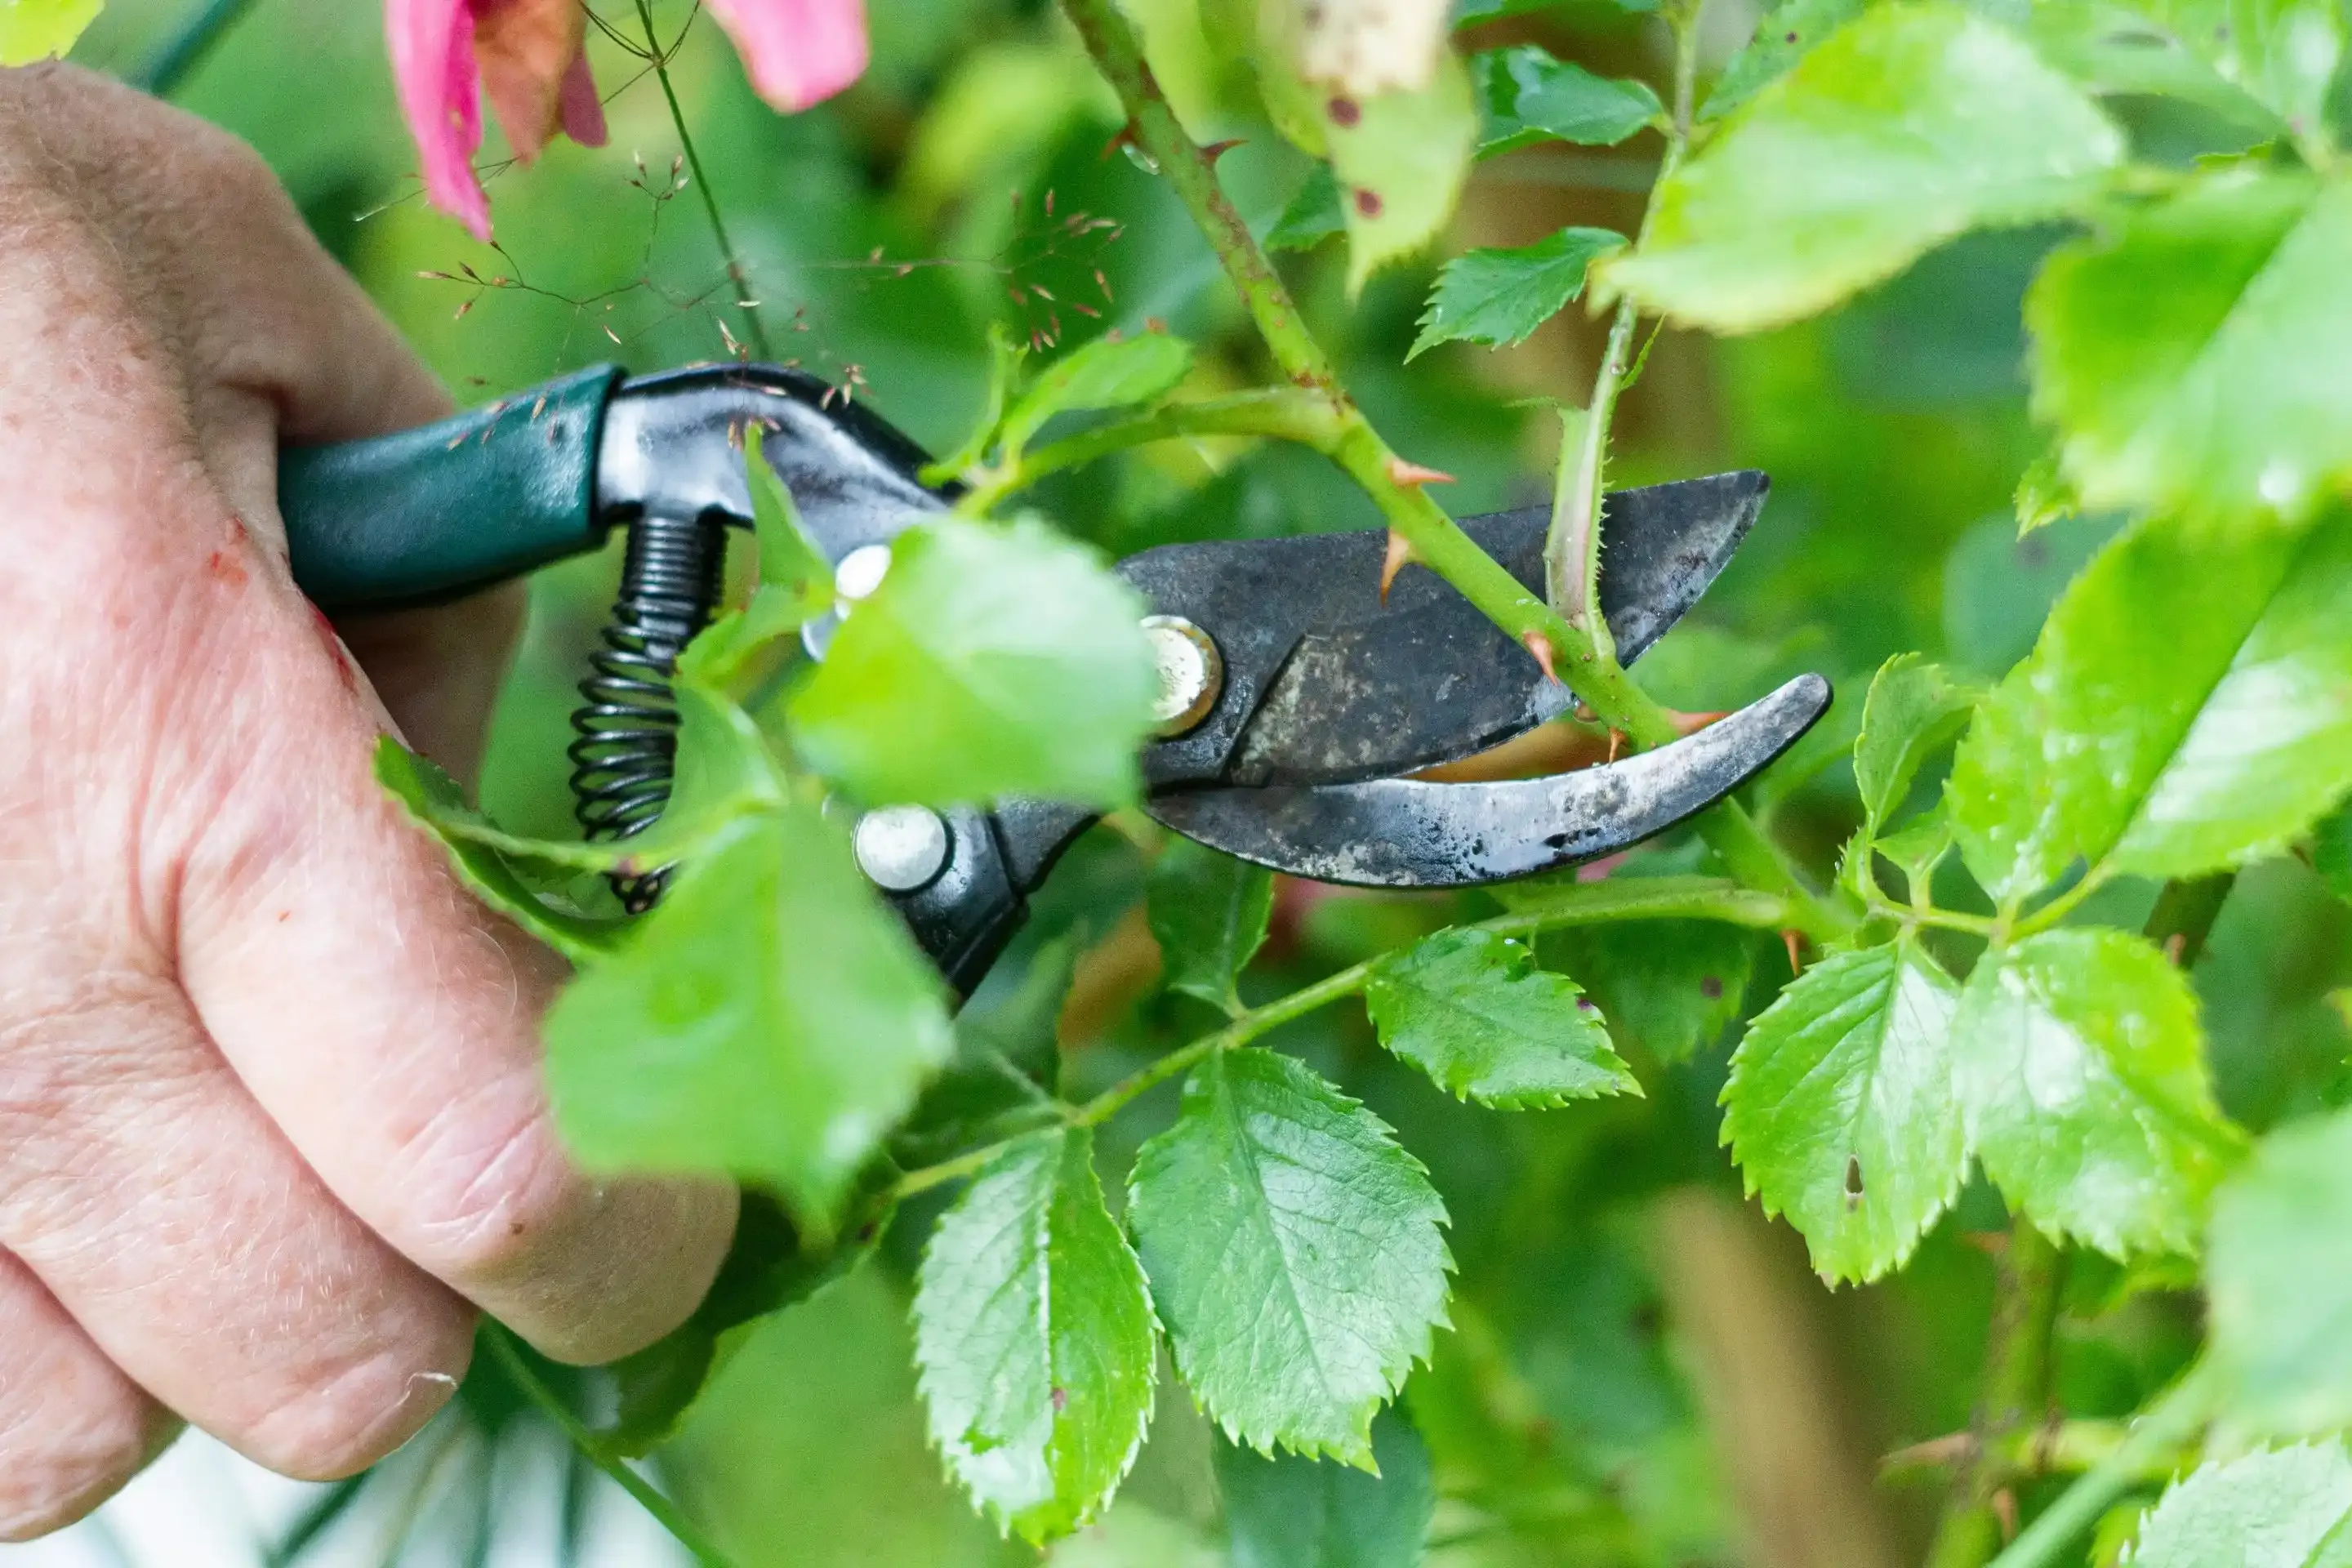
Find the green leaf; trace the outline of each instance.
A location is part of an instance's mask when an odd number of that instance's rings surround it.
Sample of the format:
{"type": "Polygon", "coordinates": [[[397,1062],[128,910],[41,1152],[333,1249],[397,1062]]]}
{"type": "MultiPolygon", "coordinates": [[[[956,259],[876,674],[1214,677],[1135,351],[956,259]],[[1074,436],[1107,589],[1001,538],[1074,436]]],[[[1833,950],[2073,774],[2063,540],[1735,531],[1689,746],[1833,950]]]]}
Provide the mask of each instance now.
{"type": "Polygon", "coordinates": [[[1179,1369],[1205,1410],[1230,1439],[1269,1453],[1277,1444],[1308,1457],[1328,1455],[1362,1468],[1371,1465],[1370,1418],[1427,1351],[1443,1315],[1451,1260],[1441,1232],[1446,1215],[1421,1164],[1397,1144],[1388,1126],[1294,1059],[1259,1048],[1219,1050],[1190,1074],[1175,1124],[1143,1145],[1133,1166],[1129,1217],[1179,1369]]]}
{"type": "Polygon", "coordinates": [[[1005,416],[999,437],[1006,450],[1018,452],[1051,417],[1065,413],[1102,410],[1156,401],[1173,390],[1190,372],[1193,354],[1190,343],[1163,332],[1150,331],[1131,338],[1097,337],[1055,360],[1038,374],[1005,416]]]}
{"type": "Polygon", "coordinates": [[[2193,994],[2180,973],[2150,942],[2108,927],[2053,930],[1986,954],[1969,978],[1952,1025],[1955,1077],[1971,1146],[2005,1198],[2046,1233],[2075,1238],[2117,1258],[2146,1252],[2193,1253],[2208,1198],[2238,1153],[2242,1140],[2216,1106],[2193,994]]]}
{"type": "Polygon", "coordinates": [[[626,839],[593,841],[532,839],[505,833],[462,802],[436,806],[428,821],[446,839],[467,841],[501,853],[513,861],[552,868],[635,875],[693,858],[719,835],[745,815],[773,810],[786,800],[786,784],[756,725],[731,700],[684,679],[673,688],[678,727],[674,783],[659,819],[646,831],[626,839]]]}
{"type": "Polygon", "coordinates": [[[1150,926],[1161,952],[1165,985],[1231,1012],[1239,1008],[1234,982],[1265,939],[1272,910],[1273,882],[1270,871],[1181,837],[1174,838],[1152,867],[1149,879],[1147,910],[1150,926]]]}
{"type": "Polygon", "coordinates": [[[18,67],[66,54],[103,7],[104,0],[0,0],[0,67],[18,67]]]}
{"type": "Polygon", "coordinates": [[[2012,497],[2020,538],[2051,523],[2077,515],[2081,510],[2081,498],[2064,476],[2058,453],[2053,449],[2033,461],[2021,474],[2012,497]]]}
{"type": "Polygon", "coordinates": [[[893,542],[893,562],[880,586],[846,616],[818,668],[789,706],[790,731],[803,757],[868,805],[910,801],[940,805],[1027,794],[1081,805],[1116,805],[1135,795],[1138,752],[1151,731],[1156,668],[1139,624],[1145,607],[1135,593],[1098,565],[1094,553],[1025,519],[1006,529],[947,520],[909,530],[893,542]]]}
{"type": "Polygon", "coordinates": [[[1492,346],[1507,346],[1521,342],[1581,292],[1588,265],[1595,257],[1624,245],[1623,237],[1605,228],[1569,227],[1525,247],[1473,249],[1445,263],[1420,322],[1420,331],[1407,356],[1408,361],[1440,342],[1468,340],[1492,346]]]}
{"type": "Polygon", "coordinates": [[[1584,145],[1613,145],[1632,136],[1664,112],[1654,90],[1638,80],[1601,78],[1573,63],[1559,61],[1538,45],[1522,44],[1474,56],[1469,69],[1485,119],[1476,154],[1481,158],[1552,140],[1584,145]]]}
{"type": "Polygon", "coordinates": [[[1213,1465],[1225,1517],[1231,1568],[1419,1568],[1436,1497],[1430,1458],[1417,1432],[1401,1416],[1383,1409],[1374,1419],[1370,1436],[1376,1472],[1295,1456],[1264,1457],[1221,1438],[1214,1439],[1213,1465]]]}
{"type": "Polygon", "coordinates": [[[2288,844],[2352,789],[2352,516],[2337,513],[2300,544],[2275,533],[2232,542],[2168,519],[2144,521],[2103,550],[2056,605],[2032,654],[1997,688],[1960,747],[1948,786],[1956,828],[1971,869],[1995,898],[2011,902],[2052,881],[2077,858],[2142,875],[2185,878],[2241,864],[2288,844]]]}
{"type": "Polygon", "coordinates": [[[1328,164],[1319,162],[1312,166],[1305,183],[1286,206],[1264,242],[1267,249],[1276,251],[1310,251],[1332,237],[1344,233],[1347,227],[1339,184],[1328,164]]]}
{"type": "Polygon", "coordinates": [[[1001,321],[990,321],[986,340],[990,353],[989,374],[982,409],[964,442],[954,452],[923,468],[919,477],[926,485],[941,485],[957,479],[983,462],[996,442],[1004,416],[1019,381],[1027,349],[1015,342],[1001,321]]]}
{"type": "Polygon", "coordinates": [[[932,1441],[977,1503],[1000,1526],[1038,1545],[1090,1523],[1108,1502],[1140,1447],[1152,1408],[1156,1329],[1142,1268],[1107,1208],[1093,1166],[1091,1131],[1070,1127],[1024,1138],[989,1163],[940,1222],[923,1253],[913,1310],[917,1360],[932,1441]]]}
{"type": "Polygon", "coordinates": [[[374,776],[419,825],[439,837],[459,878],[477,897],[576,964],[606,956],[619,942],[631,922],[593,918],[563,904],[551,890],[533,886],[533,871],[541,881],[552,868],[509,856],[494,842],[504,838],[466,799],[462,787],[437,765],[387,736],[380,737],[374,761],[374,776]]]}
{"type": "Polygon", "coordinates": [[[1750,39],[1725,67],[1701,107],[1697,118],[1703,122],[1720,119],[1748,101],[1766,86],[1784,76],[1799,59],[1839,27],[1863,12],[1863,0],[1787,0],[1759,18],[1750,39]]]}
{"type": "Polygon", "coordinates": [[[806,532],[788,489],[763,456],[761,427],[754,422],[743,431],[747,484],[752,506],[758,556],[758,582],[747,608],[723,616],[694,638],[677,661],[681,679],[724,689],[764,649],[831,610],[835,602],[834,572],[822,550],[806,532]]]}
{"type": "Polygon", "coordinates": [[[2338,1442],[2251,1453],[2226,1462],[2208,1462],[2171,1486],[2141,1521],[2128,1562],[2134,1568],[2342,1568],[2352,1562],[2352,1530],[2344,1524],[2352,1509],[2352,1463],[2338,1442]]]}
{"type": "Polygon", "coordinates": [[[2132,7],[2161,26],[2192,53],[2210,65],[2221,79],[2272,111],[2300,145],[2326,151],[2331,143],[2326,131],[2330,89],[2345,58],[2347,18],[2337,0],[2136,0],[2132,7]]]}
{"type": "Polygon", "coordinates": [[[545,1024],[551,1090],[561,1129],[582,1161],[599,1168],[722,1172],[776,1190],[805,1233],[826,1239],[853,1180],[953,1044],[936,973],[857,870],[844,836],[810,803],[739,820],[685,870],[618,953],[582,973],[557,1001],[545,1024]]]}
{"type": "Polygon", "coordinates": [[[1378,961],[1366,991],[1366,1006],[1382,1044],[1457,1098],[1507,1109],[1544,1108],[1618,1093],[1642,1094],[1639,1082],[1612,1047],[1599,1015],[1569,976],[1536,967],[1533,952],[1518,942],[1475,928],[1452,928],[1378,961]]]}
{"type": "Polygon", "coordinates": [[[2044,65],[2014,36],[1945,0],[1879,7],[1832,35],[1727,121],[1713,142],[1657,185],[1645,245],[1595,266],[1595,288],[1631,296],[1648,310],[1718,332],[1752,331],[1809,316],[1900,271],[1926,251],[1975,226],[2029,223],[2075,212],[2124,157],[2125,140],[2082,89],[2044,65]]]}
{"type": "Polygon", "coordinates": [[[1644,1049],[1660,1063],[1675,1063],[1713,1044],[1739,1015],[1755,965],[1759,940],[1752,930],[1715,921],[1644,919],[1555,930],[1538,940],[1540,961],[1574,977],[1599,1009],[1612,1037],[1624,1047],[1644,1049]]]}
{"type": "Polygon", "coordinates": [[[1731,1147],[1750,1194],[1760,1196],[1767,1215],[1781,1214],[1807,1240],[1814,1269],[1832,1281],[1865,1281],[1899,1268],[1958,1192],[1969,1163],[1960,1108],[1953,1090],[1950,1032],[1960,989],[1914,940],[1837,953],[1804,972],[1753,1023],[1735,1053],[1725,1089],[1722,1141],[1731,1147]]]}
{"type": "Polygon", "coordinates": [[[2270,515],[2297,522],[2352,479],[2352,385],[2327,369],[2352,355],[2352,297],[2341,288],[2343,258],[2352,247],[2352,189],[2289,174],[2235,170],[2201,178],[2170,199],[2130,210],[2097,234],[2053,253],[2027,297],[2026,316],[2034,336],[2032,406],[2038,417],[2059,427],[2063,470],[2089,509],[2179,510],[2204,520],[2270,515]]]}
{"type": "Polygon", "coordinates": [[[1903,805],[1918,771],[1927,759],[1958,734],[1983,697],[1982,688],[1911,653],[1895,655],[1879,668],[1869,689],[1852,763],[1868,827],[1874,833],[1903,805]]]}
{"type": "Polygon", "coordinates": [[[1444,50],[1429,86],[1417,91],[1391,91],[1361,101],[1336,97],[1326,101],[1323,129],[1349,237],[1349,290],[1353,296],[1380,268],[1422,249],[1440,235],[1451,216],[1468,170],[1479,124],[1468,75],[1458,57],[1444,50]]]}
{"type": "Polygon", "coordinates": [[[2313,835],[2313,865],[2338,899],[2352,902],[2352,802],[2347,802],[2315,825],[2313,835]]]}
{"type": "Polygon", "coordinates": [[[2211,111],[2242,135],[2257,140],[2271,140],[2284,129],[2272,111],[2222,78],[2208,59],[2189,49],[2148,17],[2149,5],[2137,7],[2098,0],[2071,0],[2063,5],[2003,5],[2000,19],[2020,30],[2045,60],[2103,95],[2159,96],[2179,99],[2211,111]]]}
{"type": "Polygon", "coordinates": [[[2285,1434],[2322,1433],[2352,1424],[2352,1113],[2339,1110],[2283,1127],[2261,1142],[2243,1168],[2224,1184],[2215,1199],[2206,1271],[2213,1356],[2229,1380],[2234,1405],[2247,1419],[2265,1431],[2285,1434]]]}
{"type": "Polygon", "coordinates": [[[602,1444],[623,1457],[639,1457],[669,1441],[740,1340],[731,1331],[802,1301],[858,1266],[873,1250],[888,1222],[890,1209],[883,1189],[855,1215],[853,1224],[830,1247],[804,1238],[778,1203],[758,1192],[742,1193],[733,1243],[709,1293],[687,1322],[649,1347],[610,1365],[617,1404],[614,1423],[596,1433],[602,1444]]]}

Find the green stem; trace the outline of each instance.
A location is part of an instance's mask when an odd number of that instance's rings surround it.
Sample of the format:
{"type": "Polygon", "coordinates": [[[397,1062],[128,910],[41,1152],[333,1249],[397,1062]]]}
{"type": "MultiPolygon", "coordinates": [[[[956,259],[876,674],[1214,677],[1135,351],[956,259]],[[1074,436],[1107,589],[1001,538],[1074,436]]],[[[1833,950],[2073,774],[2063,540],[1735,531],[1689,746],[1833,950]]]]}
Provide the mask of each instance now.
{"type": "MultiPolygon", "coordinates": [[[[1917,1477],[1947,1472],[1982,1455],[1997,1465],[2006,1480],[2023,1480],[2048,1475],[2079,1475],[2109,1462],[2133,1432],[2128,1422],[2105,1419],[2069,1419],[2015,1432],[1988,1446],[1971,1433],[1961,1433],[1913,1446],[1886,1456],[1878,1468],[1880,1480],[1897,1483],[1917,1477]]],[[[2143,1466],[2137,1477],[2142,1483],[2159,1485],[2172,1474],[2180,1455],[2169,1451],[2143,1466]]]]}
{"type": "MultiPolygon", "coordinates": [[[[1638,310],[1630,295],[1617,306],[1595,376],[1594,387],[1582,421],[1574,422],[1575,447],[1572,462],[1565,444],[1545,553],[1548,596],[1552,606],[1591,637],[1601,658],[1614,661],[1613,636],[1599,608],[1599,581],[1603,542],[1601,518],[1607,456],[1617,403],[1630,371],[1638,310]]],[[[1697,66],[1699,23],[1705,0],[1670,6],[1667,16],[1676,44],[1671,112],[1658,180],[1669,178],[1684,158],[1690,136],[1697,66]]],[[[1635,243],[1646,239],[1655,210],[1654,201],[1646,208],[1635,243]]]]}
{"type": "MultiPolygon", "coordinates": [[[[1768,930],[1787,926],[1792,911],[1782,900],[1718,878],[1674,877],[1563,885],[1541,905],[1480,921],[1474,927],[1510,937],[1565,927],[1643,919],[1703,919],[1768,930]]],[[[1214,1051],[1245,1044],[1285,1023],[1364,989],[1380,961],[1361,962],[1234,1018],[1227,1026],[1177,1047],[1065,1115],[1066,1124],[1091,1127],[1107,1121],[1153,1088],[1181,1074],[1214,1051]]],[[[904,1174],[891,1190],[894,1202],[975,1173],[1014,1142],[1039,1130],[1032,1128],[904,1174]]]]}
{"type": "Polygon", "coordinates": [[[171,98],[223,38],[249,11],[254,0],[209,0],[164,43],[152,61],[132,79],[135,86],[157,98],[171,98]]]}
{"type": "Polygon", "coordinates": [[[2132,1426],[2129,1435],[2109,1456],[2083,1475],[1991,1562],[1990,1568],[2045,1568],[2120,1497],[2146,1483],[2150,1472],[2186,1446],[2206,1424],[2220,1404],[2221,1381],[2209,1363],[2199,1363],[2132,1426]]]}
{"type": "Polygon", "coordinates": [[[735,288],[735,301],[745,321],[747,342],[758,359],[767,361],[773,357],[762,319],[751,300],[750,279],[727,228],[713,187],[705,172],[667,68],[668,58],[659,44],[649,0],[636,0],[636,9],[645,30],[648,58],[666,100],[682,151],[729,276],[735,288]]]}
{"type": "Polygon", "coordinates": [[[1995,1500],[2012,1479],[1994,1456],[2006,1442],[2042,1424],[2049,1400],[2052,1340],[2063,1278],[2063,1254],[2021,1216],[2012,1224],[1997,1295],[1982,1392],[1974,1426],[1978,1450],[1955,1478],[1927,1561],[1928,1568],[1981,1568],[2000,1546],[2001,1517],[1995,1500]]]}
{"type": "MultiPolygon", "coordinates": [[[[1294,385],[1328,399],[1338,437],[1329,455],[1376,503],[1389,527],[1406,542],[1413,558],[1438,574],[1505,631],[1529,646],[1548,648],[1551,668],[1601,721],[1644,749],[1671,742],[1678,734],[1665,712],[1586,637],[1479,548],[1435,502],[1352,402],[1246,225],[1217,184],[1213,161],[1184,130],[1153,79],[1133,28],[1115,0],[1062,0],[1063,8],[1129,116],[1129,132],[1166,178],[1213,248],[1276,363],[1294,385]]],[[[1701,816],[1699,830],[1739,880],[1790,900],[1792,926],[1818,938],[1843,934],[1856,923],[1852,910],[1812,894],[1786,858],[1735,803],[1726,801],[1701,816]]]]}
{"type": "Polygon", "coordinates": [[[1340,427],[1330,401],[1319,395],[1286,388],[1267,388],[1219,398],[1171,405],[1143,414],[1112,420],[1082,433],[1021,454],[999,468],[980,467],[963,476],[971,486],[955,509],[964,516],[984,516],[1006,498],[1052,474],[1151,441],[1193,436],[1256,436],[1289,440],[1327,452],[1336,445],[1340,427]]]}
{"type": "Polygon", "coordinates": [[[705,1568],[734,1568],[730,1560],[703,1535],[670,1501],[626,1465],[609,1454],[566,1405],[536,1374],[504,1325],[485,1320],[480,1335],[502,1370],[526,1395],[562,1433],[574,1449],[627,1492],[705,1568]]]}

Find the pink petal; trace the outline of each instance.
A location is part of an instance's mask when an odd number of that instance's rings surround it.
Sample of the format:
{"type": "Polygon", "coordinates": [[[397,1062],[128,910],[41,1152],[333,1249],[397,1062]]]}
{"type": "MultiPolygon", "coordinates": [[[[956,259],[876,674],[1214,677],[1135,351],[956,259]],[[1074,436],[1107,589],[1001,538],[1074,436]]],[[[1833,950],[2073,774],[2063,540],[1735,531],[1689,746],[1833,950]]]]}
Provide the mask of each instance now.
{"type": "Polygon", "coordinates": [[[402,108],[418,147],[427,199],[460,218],[478,239],[488,241],[491,232],[488,199],[472,167],[471,157],[481,142],[478,81],[472,53],[473,16],[467,0],[388,0],[386,16],[391,59],[402,108]]]}
{"type": "Polygon", "coordinates": [[[566,134],[576,142],[586,147],[602,147],[608,139],[607,126],[589,63],[584,52],[575,58],[563,79],[561,89],[560,107],[562,122],[566,134]]]}
{"type": "Polygon", "coordinates": [[[845,89],[863,73],[868,56],[862,0],[706,0],[706,7],[733,38],[754,88],[768,103],[787,113],[801,110],[845,89]]]}

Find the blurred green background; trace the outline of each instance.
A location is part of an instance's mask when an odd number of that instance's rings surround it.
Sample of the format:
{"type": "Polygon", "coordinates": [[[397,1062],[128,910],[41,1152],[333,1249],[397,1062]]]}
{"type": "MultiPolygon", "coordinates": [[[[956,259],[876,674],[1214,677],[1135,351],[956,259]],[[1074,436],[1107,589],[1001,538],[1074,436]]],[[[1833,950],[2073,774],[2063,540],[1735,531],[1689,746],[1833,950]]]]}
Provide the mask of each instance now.
{"type": "MultiPolygon", "coordinates": [[[[1887,1564],[1916,1560],[1937,1489],[1874,1479],[1878,1456],[1965,1425],[1987,1310],[1999,1200],[1973,1190],[1898,1280],[1831,1296],[1807,1275],[1795,1240],[1746,1206],[1714,1133],[1724,1048],[1644,1068],[1647,1100],[1518,1117],[1465,1110],[1378,1051],[1351,1007],[1293,1025],[1282,1039],[1370,1102],[1431,1166],[1454,1218],[1456,1327],[1407,1391],[1442,1490],[1433,1563],[1887,1564]]],[[[777,353],[837,380],[935,450],[954,445],[978,407],[990,321],[1067,341],[1156,319],[1202,345],[1195,393],[1257,383],[1268,369],[1208,252],[1154,175],[1112,148],[1118,117],[1052,6],[1025,0],[876,0],[873,70],[838,101],[787,120],[757,103],[716,28],[668,0],[656,9],[665,39],[687,29],[674,74],[777,353]]],[[[1614,484],[1759,466],[1775,483],[1766,519],[1707,602],[1639,671],[1654,692],[1685,709],[1732,708],[1802,668],[1838,680],[1841,710],[1760,791],[1777,829],[1822,866],[1853,822],[1851,785],[1835,756],[1874,666],[1913,647],[1992,677],[2027,650],[2049,601],[2110,527],[2074,519],[2019,540],[2009,497],[2040,445],[2023,409],[2019,297],[2053,232],[1975,237],[1827,320],[1747,341],[1664,338],[1624,404],[1614,484]]],[[[656,84],[606,38],[592,40],[614,133],[602,152],[557,142],[537,166],[492,175],[499,250],[422,205],[371,1],[261,0],[178,95],[265,153],[317,231],[466,403],[605,359],[645,370],[726,356],[739,317],[695,193],[670,189],[677,142],[656,84]]],[[[1023,1562],[941,1482],[915,1405],[904,1313],[925,1214],[910,1215],[872,1267],[749,1337],[664,1467],[696,1511],[749,1563],[935,1565],[1023,1562]]],[[[1507,353],[1451,346],[1403,365],[1431,265],[1398,268],[1348,301],[1337,242],[1282,265],[1360,400],[1401,452],[1456,477],[1443,500],[1463,513],[1546,499],[1556,428],[1542,398],[1582,400],[1599,336],[1575,309],[1507,353]]],[[[2244,878],[2198,972],[2230,1110],[2256,1127],[2343,1094],[2347,911],[2294,863],[2244,878]]],[[[1033,498],[1065,527],[1117,552],[1167,540],[1370,526],[1370,506],[1317,458],[1290,448],[1208,440],[1158,447],[1059,479],[1033,498]]],[[[1054,1027],[1010,995],[1031,967],[1087,952],[1061,1043],[1105,1081],[1204,1022],[1188,1000],[1136,994],[1130,959],[1148,830],[1101,828],[1067,862],[980,1008],[1013,1026],[1054,1027]]],[[[614,571],[611,559],[562,567],[541,580],[481,787],[494,814],[527,832],[564,832],[566,714],[614,571]]],[[[1171,1385],[1140,1466],[1106,1524],[1054,1552],[1056,1564],[1196,1564],[1224,1560],[1205,1425],[1171,1385]]],[[[1526,244],[1569,222],[1632,228],[1657,151],[1646,137],[1610,153],[1528,150],[1478,166],[1450,245],[1526,244]]],[[[2061,1387],[2076,1415],[2125,1413],[2181,1363],[2194,1322],[2190,1300],[2082,1266],[2061,1333],[2061,1387]]],[[[1139,0],[1158,67],[1198,137],[1246,137],[1219,168],[1262,233],[1306,174],[1202,48],[1192,0],[1139,0]]],[[[1269,994],[1444,922],[1451,900],[1304,896],[1290,890],[1250,988],[1269,994]]],[[[1660,78],[1660,35],[1638,10],[1573,4],[1476,29],[1475,47],[1534,37],[1598,70],[1660,78]]],[[[161,0],[115,0],[79,56],[130,75],[185,14],[161,0]]],[[[2123,104],[2145,149],[2177,162],[2223,142],[2227,131],[2123,104]]],[[[1788,969],[1775,944],[1726,954],[1753,977],[1708,1026],[1764,1005],[1788,969]]],[[[1706,30],[1717,63],[1754,23],[1742,0],[1717,0],[1706,30]]],[[[1173,1100],[1118,1124],[1109,1156],[1120,1163],[1173,1100]]]]}

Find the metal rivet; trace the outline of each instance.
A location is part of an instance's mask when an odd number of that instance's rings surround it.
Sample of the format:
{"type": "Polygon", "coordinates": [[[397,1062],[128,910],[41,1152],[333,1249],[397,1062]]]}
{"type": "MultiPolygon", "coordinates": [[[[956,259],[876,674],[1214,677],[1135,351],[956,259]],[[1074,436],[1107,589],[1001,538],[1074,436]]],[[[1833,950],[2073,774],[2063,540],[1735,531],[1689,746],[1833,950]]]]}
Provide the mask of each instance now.
{"type": "Polygon", "coordinates": [[[871,543],[853,549],[835,566],[835,587],[837,595],[844,600],[859,601],[868,597],[880,584],[891,563],[891,547],[883,543],[871,543]]]}
{"type": "Polygon", "coordinates": [[[938,814],[919,805],[901,805],[866,812],[853,831],[853,849],[860,868],[876,886],[893,893],[911,892],[929,885],[946,868],[951,845],[947,824],[938,814]]]}
{"type": "Polygon", "coordinates": [[[1139,623],[1153,649],[1160,687],[1151,712],[1161,738],[1181,735],[1198,726],[1214,707],[1222,692],[1223,675],[1222,655],[1210,634],[1182,616],[1153,615],[1139,623]]]}

